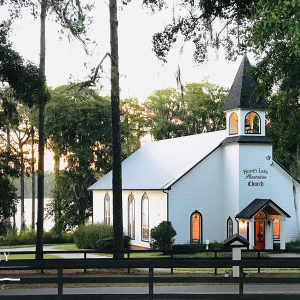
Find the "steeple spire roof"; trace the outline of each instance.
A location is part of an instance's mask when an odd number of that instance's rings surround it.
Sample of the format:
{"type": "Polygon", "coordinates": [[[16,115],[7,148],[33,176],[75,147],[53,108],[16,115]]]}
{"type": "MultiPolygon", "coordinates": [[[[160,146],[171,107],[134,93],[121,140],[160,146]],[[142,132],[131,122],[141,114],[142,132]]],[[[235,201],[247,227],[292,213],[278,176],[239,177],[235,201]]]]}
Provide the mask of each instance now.
{"type": "Polygon", "coordinates": [[[251,103],[251,95],[255,88],[255,84],[253,80],[246,74],[247,68],[251,65],[246,55],[245,54],[241,63],[233,83],[226,101],[223,107],[223,111],[240,108],[249,109],[266,109],[267,105],[264,99],[261,99],[259,103],[255,104],[251,103]]]}

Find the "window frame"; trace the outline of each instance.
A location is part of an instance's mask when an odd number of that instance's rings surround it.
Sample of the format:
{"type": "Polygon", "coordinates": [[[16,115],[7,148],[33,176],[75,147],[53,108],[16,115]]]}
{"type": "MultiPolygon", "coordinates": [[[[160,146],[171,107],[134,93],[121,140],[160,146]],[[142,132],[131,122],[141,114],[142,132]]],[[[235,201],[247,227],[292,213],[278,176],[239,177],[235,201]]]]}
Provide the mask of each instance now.
{"type": "Polygon", "coordinates": [[[255,111],[251,111],[247,113],[245,117],[245,122],[244,126],[245,134],[261,134],[261,119],[260,115],[256,112],[255,111]],[[255,114],[255,116],[253,116],[252,121],[255,117],[256,116],[257,116],[259,120],[259,131],[257,132],[253,132],[254,126],[253,126],[253,120],[252,123],[252,124],[247,125],[247,126],[251,126],[249,127],[251,128],[246,131],[246,124],[246,120],[250,122],[248,118],[247,120],[247,116],[251,114],[255,114]],[[247,132],[248,131],[253,131],[251,132],[247,132]]]}
{"type": "Polygon", "coordinates": [[[231,217],[229,216],[227,220],[227,238],[228,238],[232,236],[233,236],[233,221],[231,217]]]}
{"type": "Polygon", "coordinates": [[[238,122],[239,122],[237,113],[236,112],[232,112],[229,118],[229,135],[234,135],[238,134],[238,122]],[[232,118],[235,114],[237,122],[236,128],[236,132],[232,132],[232,118]]]}
{"type": "Polygon", "coordinates": [[[107,192],[104,197],[104,223],[110,225],[111,216],[110,209],[110,197],[108,192],[107,192]],[[108,206],[107,204],[108,202],[108,206]]]}
{"type": "Polygon", "coordinates": [[[203,242],[203,218],[201,213],[197,210],[196,210],[191,214],[190,219],[190,244],[202,244],[203,242]],[[193,217],[194,215],[198,215],[200,219],[199,224],[199,241],[198,243],[194,243],[193,240],[193,217]]]}
{"type": "Polygon", "coordinates": [[[146,192],[145,192],[142,197],[141,202],[141,240],[145,242],[149,242],[150,233],[149,230],[149,198],[146,192]],[[147,201],[147,216],[144,217],[145,201],[146,199],[147,201]],[[148,237],[147,235],[145,239],[145,237],[144,230],[148,229],[148,237]],[[144,227],[144,218],[147,222],[147,227],[144,227]]]}
{"type": "Polygon", "coordinates": [[[135,199],[133,194],[132,191],[128,197],[128,236],[129,236],[131,240],[135,240],[135,199]],[[132,218],[129,217],[132,215],[132,218]],[[131,224],[131,228],[130,230],[130,226],[131,224]]]}

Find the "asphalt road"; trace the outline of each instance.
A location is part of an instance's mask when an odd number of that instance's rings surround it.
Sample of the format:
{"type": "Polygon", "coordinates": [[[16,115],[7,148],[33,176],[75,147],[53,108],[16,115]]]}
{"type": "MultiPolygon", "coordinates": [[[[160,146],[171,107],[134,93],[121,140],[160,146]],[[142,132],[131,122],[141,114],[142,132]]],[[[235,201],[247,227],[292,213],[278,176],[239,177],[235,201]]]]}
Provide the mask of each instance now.
{"type": "MultiPolygon", "coordinates": [[[[154,293],[179,294],[177,293],[190,294],[219,294],[238,293],[238,285],[195,285],[191,286],[160,286],[154,287],[154,293]]],[[[148,287],[101,287],[97,288],[64,288],[63,293],[66,294],[135,294],[144,294],[148,293],[148,287]]],[[[278,294],[300,294],[300,284],[281,284],[271,285],[244,285],[244,294],[250,293],[259,294],[265,293],[278,294]]],[[[57,294],[57,289],[53,288],[49,289],[28,289],[0,290],[0,297],[8,295],[52,295],[57,294]]]]}

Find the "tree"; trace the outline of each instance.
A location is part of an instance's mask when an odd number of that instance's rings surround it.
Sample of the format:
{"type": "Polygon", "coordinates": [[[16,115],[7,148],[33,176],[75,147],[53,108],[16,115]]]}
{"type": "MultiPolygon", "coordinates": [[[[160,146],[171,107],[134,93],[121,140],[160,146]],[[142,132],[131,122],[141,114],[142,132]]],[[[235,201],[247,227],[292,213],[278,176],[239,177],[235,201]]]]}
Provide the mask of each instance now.
{"type": "Polygon", "coordinates": [[[64,155],[68,163],[67,167],[62,171],[56,166],[55,178],[56,184],[53,194],[53,200],[47,214],[54,216],[55,222],[55,231],[60,235],[62,231],[84,223],[91,213],[92,205],[92,197],[91,193],[88,189],[96,180],[96,172],[103,175],[111,169],[111,146],[112,142],[111,135],[111,121],[110,100],[106,97],[100,97],[95,90],[87,88],[77,90],[68,86],[61,86],[51,92],[51,100],[47,103],[46,108],[45,126],[47,139],[53,150],[57,161],[64,155]]]}
{"type": "Polygon", "coordinates": [[[272,141],[273,147],[273,156],[279,162],[296,177],[300,178],[299,165],[300,134],[300,126],[299,122],[300,114],[300,104],[295,102],[294,98],[288,93],[281,91],[272,96],[272,100],[269,103],[267,118],[271,121],[267,123],[267,132],[272,141]]]}
{"type": "Polygon", "coordinates": [[[146,116],[143,107],[139,105],[137,98],[130,98],[121,100],[121,129],[122,151],[122,161],[126,158],[131,154],[141,147],[141,139],[146,133],[145,122],[146,124],[146,116]]]}
{"type": "Polygon", "coordinates": [[[111,57],[111,103],[112,125],[113,149],[112,188],[113,186],[113,217],[114,239],[114,252],[113,257],[116,259],[120,259],[124,257],[123,250],[124,250],[123,243],[123,222],[122,199],[122,182],[121,159],[120,114],[120,98],[119,75],[118,40],[118,31],[117,8],[117,0],[109,0],[110,22],[110,35],[111,57]]]}
{"type": "Polygon", "coordinates": [[[24,183],[24,179],[26,172],[26,165],[28,164],[28,160],[26,157],[26,152],[24,149],[24,147],[28,142],[31,136],[31,130],[32,126],[30,122],[30,114],[27,106],[19,103],[13,96],[13,91],[9,88],[4,88],[1,92],[1,96],[2,104],[1,106],[2,110],[0,113],[0,129],[5,132],[6,138],[1,135],[3,141],[6,142],[6,147],[8,154],[13,150],[17,154],[20,160],[20,168],[19,172],[20,178],[20,189],[21,211],[21,226],[20,230],[23,231],[25,230],[25,224],[24,195],[25,188],[24,183]]]}
{"type": "MultiPolygon", "coordinates": [[[[74,1],[41,0],[41,7],[40,20],[41,24],[40,39],[40,73],[45,83],[45,64],[46,56],[45,37],[47,9],[52,9],[61,25],[66,29],[74,36],[83,42],[85,41],[81,37],[86,34],[86,29],[84,9],[81,6],[81,1],[76,0],[74,1]]],[[[39,149],[38,172],[38,209],[37,232],[36,255],[37,259],[43,259],[43,234],[44,190],[44,158],[45,136],[44,129],[45,107],[46,101],[41,101],[39,105],[39,149]]],[[[85,8],[90,11],[91,6],[87,5],[85,8]]]]}
{"type": "Polygon", "coordinates": [[[300,55],[300,26],[299,21],[300,15],[299,11],[300,5],[297,1],[281,1],[277,0],[273,1],[260,0],[255,9],[248,36],[248,47],[256,54],[257,64],[251,75],[260,83],[259,92],[268,96],[272,94],[274,86],[294,97],[296,103],[300,92],[299,80],[294,80],[300,78],[300,65],[299,61],[300,55]]]}
{"type": "Polygon", "coordinates": [[[178,94],[174,88],[170,88],[166,89],[160,90],[155,90],[148,98],[143,104],[145,108],[149,118],[147,124],[150,128],[150,132],[156,140],[165,139],[178,136],[177,130],[182,121],[179,118],[179,112],[181,109],[182,104],[180,98],[178,94]]]}
{"type": "Polygon", "coordinates": [[[17,158],[9,153],[1,149],[0,156],[0,191],[1,195],[0,200],[0,234],[5,235],[8,230],[6,222],[7,219],[14,215],[17,202],[17,198],[16,189],[8,177],[11,176],[15,177],[19,175],[18,174],[17,170],[11,167],[12,162],[14,165],[18,164],[17,158]]]}
{"type": "MultiPolygon", "coordinates": [[[[173,16],[171,23],[166,25],[164,29],[153,36],[153,48],[158,58],[166,62],[168,53],[177,40],[180,35],[184,37],[184,41],[191,41],[195,46],[194,56],[195,62],[202,62],[207,59],[208,49],[210,47],[217,49],[221,47],[225,49],[227,58],[233,58],[238,51],[243,51],[245,46],[243,37],[246,35],[246,29],[255,11],[256,5],[261,0],[247,0],[243,1],[237,0],[228,0],[224,1],[210,0],[187,0],[185,1],[177,1],[173,6],[172,12],[173,16]]],[[[162,0],[143,0],[143,4],[153,10],[157,9],[162,9],[169,6],[169,2],[162,0]]]]}
{"type": "Polygon", "coordinates": [[[150,240],[151,249],[156,250],[166,250],[171,249],[171,248],[174,243],[174,236],[177,234],[170,221],[162,221],[160,224],[151,229],[150,236],[151,234],[151,242],[150,240]]]}
{"type": "Polygon", "coordinates": [[[175,89],[170,88],[162,90],[157,90],[143,103],[148,114],[148,119],[147,123],[153,136],[156,140],[182,136],[196,134],[224,129],[226,121],[222,108],[227,96],[227,91],[223,88],[210,83],[206,80],[201,83],[194,83],[186,84],[183,88],[183,94],[178,94],[175,89]]]}

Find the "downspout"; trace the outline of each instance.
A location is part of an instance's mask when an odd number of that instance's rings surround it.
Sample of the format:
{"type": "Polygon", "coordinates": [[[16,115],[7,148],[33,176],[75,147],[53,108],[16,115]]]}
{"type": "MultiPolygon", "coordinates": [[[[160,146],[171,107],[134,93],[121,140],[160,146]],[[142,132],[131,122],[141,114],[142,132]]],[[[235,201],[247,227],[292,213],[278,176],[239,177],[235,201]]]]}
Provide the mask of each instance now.
{"type": "Polygon", "coordinates": [[[165,190],[167,191],[163,190],[163,193],[167,194],[167,221],[169,221],[169,190],[165,190]]]}

